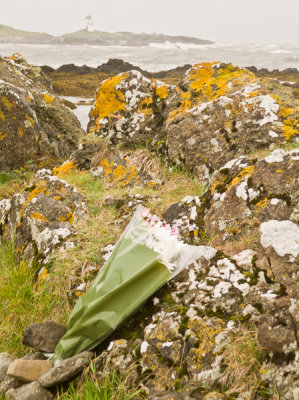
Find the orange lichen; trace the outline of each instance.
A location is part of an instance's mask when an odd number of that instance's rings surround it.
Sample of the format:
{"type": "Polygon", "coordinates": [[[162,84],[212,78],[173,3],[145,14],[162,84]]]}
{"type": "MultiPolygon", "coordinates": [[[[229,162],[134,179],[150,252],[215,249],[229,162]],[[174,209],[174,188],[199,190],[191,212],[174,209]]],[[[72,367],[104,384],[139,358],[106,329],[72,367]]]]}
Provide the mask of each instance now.
{"type": "Polygon", "coordinates": [[[102,119],[107,118],[125,109],[126,105],[125,98],[123,94],[120,90],[116,90],[116,86],[124,80],[129,74],[121,74],[106,80],[101,84],[97,92],[96,98],[96,102],[93,108],[91,109],[90,114],[91,117],[96,117],[98,121],[102,119]]]}
{"type": "Polygon", "coordinates": [[[297,125],[298,121],[295,119],[289,119],[284,121],[284,124],[282,128],[285,139],[288,140],[293,136],[299,133],[297,125]]]}
{"type": "Polygon", "coordinates": [[[53,170],[53,175],[63,176],[64,175],[68,175],[75,171],[76,169],[76,167],[73,161],[68,161],[53,170]]]}
{"type": "Polygon", "coordinates": [[[136,166],[132,166],[126,163],[126,165],[118,165],[113,162],[109,163],[108,159],[104,159],[100,164],[104,171],[104,175],[108,183],[112,183],[118,187],[124,187],[134,182],[139,182],[138,172],[136,166]]]}
{"type": "Polygon", "coordinates": [[[73,224],[74,220],[74,214],[71,212],[70,212],[65,216],[60,216],[58,217],[59,221],[64,222],[70,222],[68,223],[73,224]]]}
{"type": "Polygon", "coordinates": [[[151,116],[153,113],[152,108],[153,104],[153,100],[152,97],[145,97],[140,103],[139,108],[139,112],[144,114],[145,116],[146,117],[151,116]]]}
{"type": "Polygon", "coordinates": [[[166,98],[168,95],[168,89],[166,85],[163,86],[157,87],[156,88],[156,93],[159,98],[162,99],[166,98]]]}
{"type": "Polygon", "coordinates": [[[227,64],[220,68],[214,68],[215,63],[201,63],[203,64],[193,66],[189,72],[187,79],[189,80],[189,92],[182,92],[180,96],[179,107],[170,113],[168,120],[170,120],[184,113],[191,108],[199,105],[204,102],[209,102],[229,93],[230,93],[237,88],[256,80],[254,74],[247,70],[235,67],[231,64],[227,64]]]}
{"type": "Polygon", "coordinates": [[[31,214],[30,217],[30,218],[35,219],[37,219],[44,222],[49,221],[49,219],[41,214],[37,212],[35,212],[31,214]]]}
{"type": "MultiPolygon", "coordinates": [[[[31,202],[33,198],[34,198],[39,194],[43,193],[47,195],[49,193],[47,190],[47,185],[45,181],[44,180],[40,180],[37,184],[35,188],[30,193],[28,198],[28,202],[31,202]]],[[[25,208],[25,203],[24,206],[25,208]]]]}

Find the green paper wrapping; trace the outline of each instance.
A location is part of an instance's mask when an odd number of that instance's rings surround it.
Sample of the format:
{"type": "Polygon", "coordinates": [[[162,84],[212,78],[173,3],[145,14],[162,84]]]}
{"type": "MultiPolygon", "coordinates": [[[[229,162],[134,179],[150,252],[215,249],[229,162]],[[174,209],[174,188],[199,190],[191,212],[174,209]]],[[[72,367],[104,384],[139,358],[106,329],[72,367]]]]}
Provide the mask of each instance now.
{"type": "MultiPolygon", "coordinates": [[[[136,212],[131,222],[117,243],[111,255],[86,294],[79,298],[70,316],[67,326],[67,331],[56,347],[52,361],[68,358],[85,350],[90,350],[95,347],[108,337],[123,321],[131,315],[159,288],[170,279],[171,274],[170,269],[161,262],[161,254],[144,244],[148,238],[154,237],[151,226],[147,224],[141,216],[142,208],[141,206],[136,212]]],[[[158,242],[155,236],[153,242],[158,242]]]]}

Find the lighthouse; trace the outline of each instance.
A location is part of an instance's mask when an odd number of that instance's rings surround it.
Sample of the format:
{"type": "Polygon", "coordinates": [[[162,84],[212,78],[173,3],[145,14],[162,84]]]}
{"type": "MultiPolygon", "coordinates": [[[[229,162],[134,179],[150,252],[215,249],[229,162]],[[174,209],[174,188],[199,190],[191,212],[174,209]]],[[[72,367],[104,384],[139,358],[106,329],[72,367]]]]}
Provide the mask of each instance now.
{"type": "Polygon", "coordinates": [[[86,31],[89,32],[94,32],[94,26],[91,15],[89,14],[90,15],[86,16],[86,31]]]}

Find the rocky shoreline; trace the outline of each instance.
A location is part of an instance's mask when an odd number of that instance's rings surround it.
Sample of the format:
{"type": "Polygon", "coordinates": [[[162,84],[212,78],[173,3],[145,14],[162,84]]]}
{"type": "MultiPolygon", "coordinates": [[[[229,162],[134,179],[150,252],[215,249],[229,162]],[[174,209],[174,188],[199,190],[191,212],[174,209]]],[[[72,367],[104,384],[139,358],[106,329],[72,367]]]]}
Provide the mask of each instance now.
{"type": "MultiPolygon", "coordinates": [[[[65,330],[65,321],[40,321],[42,315],[33,315],[18,340],[35,350],[30,354],[27,347],[21,347],[22,354],[8,354],[0,329],[0,394],[14,400],[64,398],[62,393],[72,380],[78,394],[86,389],[88,375],[98,383],[115,373],[126,377],[127,390],[138,388],[136,399],[163,400],[232,400],[297,400],[299,395],[299,179],[299,105],[295,86],[277,78],[277,72],[242,69],[229,64],[205,63],[170,71],[177,77],[177,84],[162,81],[119,60],[112,60],[95,71],[85,67],[64,66],[57,71],[31,66],[19,54],[0,59],[0,107],[1,173],[9,174],[25,166],[28,159],[32,160],[34,174],[13,196],[0,198],[0,231],[3,247],[15,237],[17,259],[38,270],[31,287],[37,297],[42,287],[65,280],[58,298],[71,308],[75,299],[85,294],[139,203],[150,207],[159,217],[176,229],[180,239],[198,252],[196,260],[148,300],[145,306],[93,352],[83,352],[52,366],[42,353],[52,353],[65,330]],[[83,132],[71,110],[59,100],[42,70],[50,77],[57,72],[75,77],[100,73],[118,74],[97,82],[97,89],[90,112],[87,133],[83,132]],[[94,243],[102,243],[101,258],[95,256],[94,243]],[[92,257],[85,255],[85,246],[90,246],[92,257]]],[[[297,76],[298,70],[281,72],[285,76],[297,76]]],[[[50,312],[46,319],[55,319],[50,312]]]]}

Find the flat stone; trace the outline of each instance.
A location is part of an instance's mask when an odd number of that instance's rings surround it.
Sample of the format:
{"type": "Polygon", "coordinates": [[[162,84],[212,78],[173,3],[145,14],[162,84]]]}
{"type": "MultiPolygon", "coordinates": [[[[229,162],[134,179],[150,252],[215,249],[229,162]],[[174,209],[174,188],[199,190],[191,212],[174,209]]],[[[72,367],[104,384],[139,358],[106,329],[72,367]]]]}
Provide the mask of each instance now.
{"type": "Polygon", "coordinates": [[[29,360],[19,359],[11,363],[7,371],[7,375],[12,376],[22,381],[27,382],[31,382],[35,381],[40,377],[46,373],[53,367],[53,362],[46,360],[29,360]]]}
{"type": "Polygon", "coordinates": [[[68,380],[75,376],[85,368],[93,357],[93,353],[91,352],[85,351],[70,358],[63,360],[40,378],[38,381],[41,386],[46,387],[51,387],[68,380]]]}
{"type": "Polygon", "coordinates": [[[4,379],[6,375],[7,371],[7,370],[9,366],[14,360],[8,353],[4,352],[5,353],[0,353],[0,384],[4,379]]]}
{"type": "Polygon", "coordinates": [[[53,353],[57,344],[66,332],[66,327],[58,324],[53,321],[48,321],[43,323],[39,324],[32,323],[28,328],[23,334],[23,338],[22,343],[35,349],[47,353],[53,353]]]}
{"type": "Polygon", "coordinates": [[[49,391],[42,387],[36,382],[35,382],[28,384],[21,387],[17,389],[13,389],[9,390],[6,394],[6,398],[12,400],[50,400],[54,398],[54,397],[49,391]]]}

